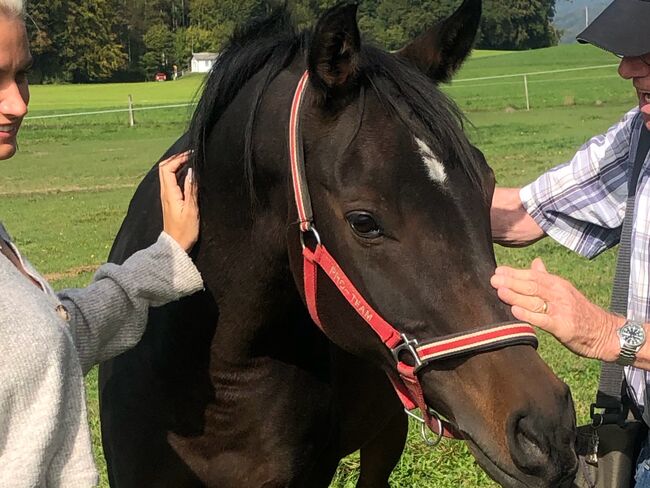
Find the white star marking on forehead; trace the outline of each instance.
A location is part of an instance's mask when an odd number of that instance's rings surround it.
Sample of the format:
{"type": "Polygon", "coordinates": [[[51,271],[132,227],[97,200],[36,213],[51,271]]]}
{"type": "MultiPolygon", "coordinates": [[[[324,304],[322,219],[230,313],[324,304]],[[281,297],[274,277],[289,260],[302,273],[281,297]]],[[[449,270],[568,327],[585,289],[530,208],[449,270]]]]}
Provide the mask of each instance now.
{"type": "Polygon", "coordinates": [[[429,146],[422,140],[416,137],[415,140],[418,146],[420,154],[422,157],[429,176],[434,183],[441,184],[445,184],[447,180],[447,175],[444,166],[437,158],[429,146]]]}

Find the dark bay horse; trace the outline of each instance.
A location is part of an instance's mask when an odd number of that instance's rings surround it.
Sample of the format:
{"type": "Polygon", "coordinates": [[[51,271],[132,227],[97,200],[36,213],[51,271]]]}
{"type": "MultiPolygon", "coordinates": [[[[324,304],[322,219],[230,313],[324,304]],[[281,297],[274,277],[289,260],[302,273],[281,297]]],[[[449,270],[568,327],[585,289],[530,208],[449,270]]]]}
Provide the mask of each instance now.
{"type": "MultiPolygon", "coordinates": [[[[194,147],[196,180],[200,190],[201,238],[192,254],[206,282],[205,292],[150,312],[150,324],[138,347],[101,367],[102,431],[111,484],[115,487],[327,487],[341,458],[361,449],[360,487],[385,487],[404,446],[408,422],[390,382],[397,377],[396,360],[330,280],[320,275],[315,305],[326,336],[317,328],[308,311],[299,224],[289,166],[289,119],[296,87],[306,69],[309,75],[300,116],[306,178],[321,239],[368,303],[400,332],[421,341],[513,320],[488,283],[495,264],[491,241],[488,210],[495,180],[482,155],[467,142],[458,110],[436,87],[439,82],[449,80],[470,53],[481,15],[481,0],[466,0],[456,13],[392,55],[360,42],[355,6],[341,4],[324,14],[313,31],[297,34],[283,8],[237,32],[219,59],[206,84],[188,136],[178,141],[168,152],[194,147]]],[[[442,414],[461,432],[481,466],[498,482],[507,487],[568,487],[576,468],[574,413],[568,388],[555,377],[531,346],[521,344],[430,363],[417,372],[425,403],[442,414]]],[[[154,241],[161,228],[157,178],[153,170],[138,188],[110,256],[117,263],[154,241]]]]}

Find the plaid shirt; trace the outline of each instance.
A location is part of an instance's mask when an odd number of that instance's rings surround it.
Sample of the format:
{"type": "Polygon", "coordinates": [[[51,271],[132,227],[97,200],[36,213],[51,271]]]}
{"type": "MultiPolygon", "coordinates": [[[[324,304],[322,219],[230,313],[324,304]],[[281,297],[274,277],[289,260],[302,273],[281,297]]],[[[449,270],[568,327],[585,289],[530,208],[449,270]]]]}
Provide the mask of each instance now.
{"type": "MultiPolygon", "coordinates": [[[[580,149],[571,161],[552,169],[521,190],[520,195],[524,207],[545,233],[566,247],[588,258],[593,258],[619,243],[628,193],[628,172],[632,169],[636,153],[636,148],[643,125],[643,118],[638,107],[626,114],[621,121],[604,134],[593,138],[580,149]]],[[[628,318],[646,322],[650,321],[650,161],[647,157],[640,175],[636,197],[636,213],[633,226],[628,307],[628,318]]],[[[645,371],[626,367],[627,380],[631,393],[638,405],[650,404],[650,399],[646,399],[646,391],[650,392],[650,386],[646,388],[649,378],[645,371]]]]}

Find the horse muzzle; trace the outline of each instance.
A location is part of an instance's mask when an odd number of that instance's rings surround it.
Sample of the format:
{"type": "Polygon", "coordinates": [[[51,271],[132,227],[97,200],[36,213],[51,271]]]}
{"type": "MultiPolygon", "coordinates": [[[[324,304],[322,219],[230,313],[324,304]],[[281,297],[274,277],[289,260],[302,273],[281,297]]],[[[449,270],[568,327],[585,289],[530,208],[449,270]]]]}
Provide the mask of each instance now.
{"type": "Polygon", "coordinates": [[[554,376],[534,351],[528,347],[514,347],[468,358],[452,369],[428,368],[419,373],[428,405],[443,405],[442,411],[449,413],[481,466],[489,475],[503,486],[510,487],[558,488],[571,486],[577,467],[575,448],[576,429],[573,403],[568,387],[554,376]]]}

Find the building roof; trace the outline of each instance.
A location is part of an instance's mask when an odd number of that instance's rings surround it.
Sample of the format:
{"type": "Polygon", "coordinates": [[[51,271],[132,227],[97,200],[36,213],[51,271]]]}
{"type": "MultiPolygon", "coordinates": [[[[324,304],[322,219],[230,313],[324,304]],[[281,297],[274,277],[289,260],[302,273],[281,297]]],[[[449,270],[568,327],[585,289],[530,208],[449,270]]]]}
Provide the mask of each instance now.
{"type": "Polygon", "coordinates": [[[219,56],[219,53],[215,53],[205,52],[203,53],[193,53],[193,59],[199,61],[212,61],[216,60],[219,56]]]}

